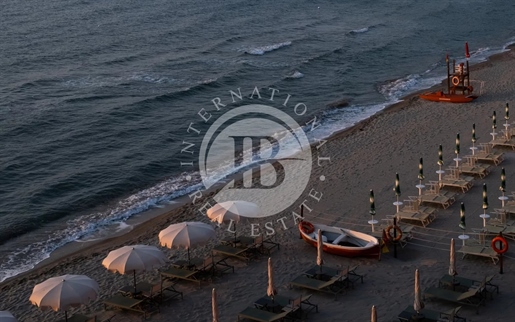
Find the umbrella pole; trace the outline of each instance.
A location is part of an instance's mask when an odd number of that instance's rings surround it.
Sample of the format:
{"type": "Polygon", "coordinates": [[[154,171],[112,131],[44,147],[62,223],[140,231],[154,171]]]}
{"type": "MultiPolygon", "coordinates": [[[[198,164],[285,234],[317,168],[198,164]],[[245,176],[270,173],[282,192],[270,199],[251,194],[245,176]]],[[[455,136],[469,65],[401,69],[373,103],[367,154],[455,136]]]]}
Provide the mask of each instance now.
{"type": "Polygon", "coordinates": [[[234,222],[234,239],[235,243],[237,239],[236,228],[236,222],[234,222]]]}
{"type": "Polygon", "coordinates": [[[188,267],[190,264],[190,254],[189,247],[187,248],[188,252],[187,255],[188,253],[188,267]]]}
{"type": "Polygon", "coordinates": [[[67,312],[65,309],[65,321],[67,322],[68,321],[67,318],[67,312]]]}

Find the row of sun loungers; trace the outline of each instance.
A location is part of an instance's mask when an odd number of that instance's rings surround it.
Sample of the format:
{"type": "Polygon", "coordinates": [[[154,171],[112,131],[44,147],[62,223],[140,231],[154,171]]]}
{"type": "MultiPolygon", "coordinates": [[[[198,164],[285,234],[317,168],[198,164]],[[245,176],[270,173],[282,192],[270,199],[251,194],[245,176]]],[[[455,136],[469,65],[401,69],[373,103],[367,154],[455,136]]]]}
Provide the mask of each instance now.
{"type": "Polygon", "coordinates": [[[480,305],[485,305],[489,293],[491,298],[493,298],[493,292],[499,293],[499,289],[498,286],[491,283],[493,276],[487,277],[481,281],[479,281],[463,277],[445,275],[440,279],[438,287],[429,287],[424,292],[424,298],[433,298],[442,300],[464,306],[471,306],[475,308],[478,314],[480,305]]]}
{"type": "Polygon", "coordinates": [[[244,319],[253,321],[268,322],[282,320],[287,318],[289,320],[304,320],[309,313],[314,310],[318,313],[318,305],[310,302],[311,294],[307,295],[302,295],[297,298],[293,299],[279,295],[273,297],[265,296],[254,302],[254,307],[248,307],[238,314],[238,321],[244,319]]]}

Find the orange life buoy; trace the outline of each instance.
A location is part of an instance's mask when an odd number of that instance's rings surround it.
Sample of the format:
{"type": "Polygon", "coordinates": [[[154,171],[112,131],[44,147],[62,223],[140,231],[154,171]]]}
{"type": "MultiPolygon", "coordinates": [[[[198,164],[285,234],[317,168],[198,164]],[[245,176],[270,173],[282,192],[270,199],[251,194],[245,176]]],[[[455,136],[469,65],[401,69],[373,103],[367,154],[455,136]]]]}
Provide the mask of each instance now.
{"type": "Polygon", "coordinates": [[[313,224],[312,224],[309,222],[305,221],[301,221],[300,223],[300,227],[303,232],[307,234],[309,234],[313,233],[315,229],[314,228],[313,224]]]}
{"type": "Polygon", "coordinates": [[[457,86],[460,82],[460,80],[458,76],[453,76],[455,77],[452,77],[451,81],[453,85],[457,86]]]}
{"type": "Polygon", "coordinates": [[[498,236],[492,239],[491,248],[498,254],[502,254],[508,251],[508,244],[505,238],[500,236],[498,236]],[[501,242],[501,248],[498,248],[496,244],[497,241],[501,242]]]}
{"type": "Polygon", "coordinates": [[[396,242],[400,240],[402,237],[402,231],[399,226],[395,225],[389,225],[386,230],[386,234],[389,240],[396,242]],[[390,233],[393,228],[397,233],[397,236],[395,237],[390,233]]]}

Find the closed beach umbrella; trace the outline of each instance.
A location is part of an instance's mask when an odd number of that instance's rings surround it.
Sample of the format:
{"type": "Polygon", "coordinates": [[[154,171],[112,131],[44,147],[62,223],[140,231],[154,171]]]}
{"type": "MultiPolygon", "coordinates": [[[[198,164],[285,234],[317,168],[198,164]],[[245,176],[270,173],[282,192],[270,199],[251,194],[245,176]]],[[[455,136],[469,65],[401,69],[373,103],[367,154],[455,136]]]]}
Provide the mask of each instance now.
{"type": "Polygon", "coordinates": [[[131,246],[124,246],[110,252],[102,262],[102,265],[112,272],[117,272],[123,275],[131,273],[133,274],[134,286],[136,293],[136,272],[142,272],[150,270],[156,267],[159,267],[165,264],[166,259],[165,255],[161,250],[154,246],[140,245],[133,245],[131,246]]]}
{"type": "Polygon", "coordinates": [[[99,286],[97,282],[90,278],[84,275],[64,275],[61,276],[50,278],[43,282],[36,285],[35,286],[29,299],[32,304],[43,308],[50,308],[56,311],[61,310],[65,310],[65,319],[67,322],[67,310],[71,307],[77,307],[96,299],[99,292],[99,286]]]}
{"type": "Polygon", "coordinates": [[[277,294],[277,290],[275,289],[274,282],[273,271],[272,267],[272,263],[271,258],[268,258],[268,280],[267,295],[272,298],[273,301],[275,295],[277,294]]]}
{"type": "Polygon", "coordinates": [[[510,104],[506,103],[505,110],[505,117],[504,117],[506,121],[509,120],[509,105],[510,104]]]}
{"type": "Polygon", "coordinates": [[[501,186],[499,187],[500,191],[504,193],[506,190],[506,178],[504,166],[501,171],[501,186]]]}
{"type": "Polygon", "coordinates": [[[218,309],[216,291],[214,287],[212,290],[212,308],[213,322],[219,322],[218,317],[218,309]]]}
{"type": "Polygon", "coordinates": [[[397,173],[396,174],[395,186],[394,188],[395,194],[398,198],[401,194],[400,185],[399,174],[397,173]]]}
{"type": "Polygon", "coordinates": [[[457,133],[455,144],[455,154],[457,154],[457,156],[460,152],[460,135],[461,134],[457,133]]]}
{"type": "Polygon", "coordinates": [[[496,113],[497,112],[493,111],[492,118],[492,128],[494,131],[495,133],[496,125],[496,113]]]}
{"type": "Polygon", "coordinates": [[[472,126],[472,142],[474,145],[477,141],[475,127],[475,122],[472,126]]]}
{"type": "Polygon", "coordinates": [[[376,214],[375,203],[374,193],[372,189],[370,191],[370,195],[369,199],[370,203],[370,208],[369,213],[372,217],[373,216],[376,214]]]}
{"type": "Polygon", "coordinates": [[[161,230],[158,237],[161,245],[169,248],[176,249],[184,248],[188,250],[188,264],[190,261],[190,248],[194,246],[207,244],[211,239],[215,237],[215,230],[211,225],[200,222],[181,222],[183,223],[173,224],[163,230],[161,230]]]}
{"type": "Polygon", "coordinates": [[[483,188],[482,194],[483,202],[482,207],[484,210],[488,209],[488,201],[487,190],[487,186],[485,182],[483,185],[483,188]]]}
{"type": "Polygon", "coordinates": [[[439,145],[438,154],[438,160],[437,164],[440,166],[443,166],[444,162],[443,161],[443,150],[442,145],[439,145]]]}
{"type": "Polygon", "coordinates": [[[376,309],[375,305],[373,305],[371,311],[371,322],[377,322],[377,316],[376,309]]]}
{"type": "Polygon", "coordinates": [[[416,269],[415,274],[415,280],[414,299],[414,303],[413,305],[414,309],[417,313],[417,315],[419,315],[421,310],[424,308],[424,304],[421,300],[420,283],[419,275],[419,271],[420,270],[416,269]]]}
{"type": "Polygon", "coordinates": [[[418,179],[421,181],[425,179],[423,169],[423,158],[420,158],[419,163],[419,170],[418,179]]]}
{"type": "Polygon", "coordinates": [[[450,258],[449,271],[449,275],[453,276],[453,277],[458,274],[457,273],[455,263],[455,243],[453,238],[451,238],[450,251],[450,258]]]}
{"type": "Polygon", "coordinates": [[[0,311],[0,322],[17,322],[17,319],[8,311],[0,311]]]}
{"type": "Polygon", "coordinates": [[[464,232],[466,228],[465,217],[465,207],[463,202],[461,202],[460,213],[460,221],[459,226],[464,232]]]}
{"type": "Polygon", "coordinates": [[[321,268],[324,262],[323,257],[323,242],[321,230],[319,228],[317,236],[317,261],[316,259],[317,265],[321,268]]]}

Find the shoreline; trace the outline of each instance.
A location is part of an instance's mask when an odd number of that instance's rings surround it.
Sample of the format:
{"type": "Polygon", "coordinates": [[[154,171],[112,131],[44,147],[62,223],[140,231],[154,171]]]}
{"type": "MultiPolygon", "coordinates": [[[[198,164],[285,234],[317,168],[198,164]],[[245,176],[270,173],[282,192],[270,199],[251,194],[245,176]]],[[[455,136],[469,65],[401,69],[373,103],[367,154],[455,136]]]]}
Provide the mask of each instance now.
{"type": "MultiPolygon", "coordinates": [[[[162,208],[155,208],[144,211],[138,214],[146,219],[137,220],[130,231],[117,233],[113,237],[86,242],[72,242],[52,252],[48,258],[35,265],[34,268],[8,278],[0,283],[0,290],[3,290],[18,279],[24,279],[33,273],[52,269],[66,261],[72,261],[83,256],[84,253],[97,252],[111,244],[121,245],[129,239],[133,239],[141,237],[145,232],[145,227],[152,225],[156,226],[165,223],[170,223],[181,222],[172,218],[181,218],[180,213],[186,208],[191,206],[191,200],[187,194],[174,200],[175,203],[169,205],[162,208]]],[[[424,92],[439,90],[445,85],[445,78],[441,84],[435,85],[427,89],[420,90],[401,98],[401,101],[388,106],[367,118],[360,121],[347,128],[332,133],[326,140],[331,141],[337,140],[363,130],[377,118],[384,114],[394,113],[409,107],[412,102],[419,100],[418,95],[424,92]]],[[[514,59],[510,56],[510,52],[515,48],[515,44],[506,47],[506,51],[492,55],[485,61],[470,66],[472,73],[490,67],[495,63],[514,59]]],[[[218,184],[213,187],[203,191],[202,201],[206,200],[215,191],[219,189],[218,184]]],[[[234,174],[227,177],[230,178],[234,176],[234,174]]]]}

